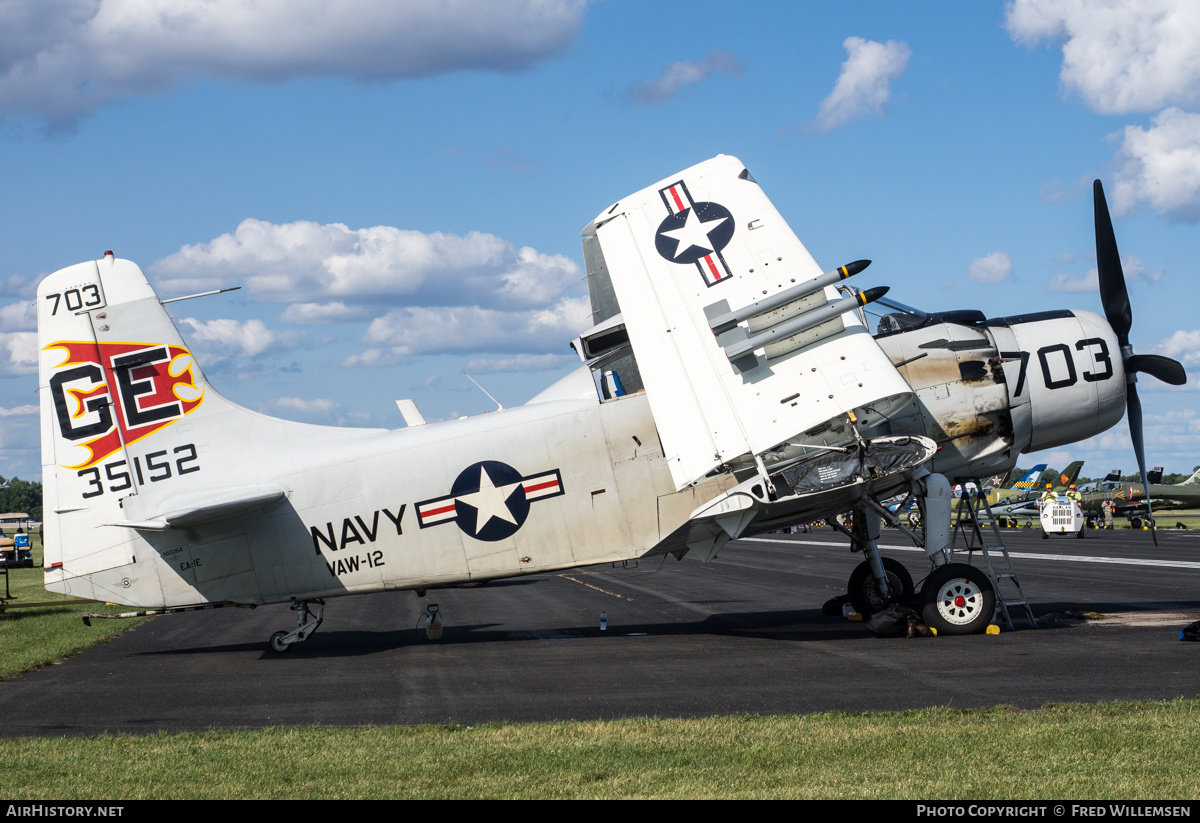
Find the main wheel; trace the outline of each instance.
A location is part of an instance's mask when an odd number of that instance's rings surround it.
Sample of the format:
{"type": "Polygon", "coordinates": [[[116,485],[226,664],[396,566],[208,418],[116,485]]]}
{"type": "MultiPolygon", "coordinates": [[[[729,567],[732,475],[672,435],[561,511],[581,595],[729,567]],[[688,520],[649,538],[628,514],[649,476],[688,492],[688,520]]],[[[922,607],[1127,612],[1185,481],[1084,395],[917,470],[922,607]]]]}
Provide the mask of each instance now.
{"type": "Polygon", "coordinates": [[[882,562],[888,581],[890,597],[885,598],[878,588],[878,584],[872,573],[869,561],[863,561],[853,571],[848,582],[848,594],[852,605],[858,613],[867,616],[881,610],[890,604],[911,598],[914,592],[914,585],[911,575],[903,565],[894,559],[884,557],[882,562]]]}
{"type": "Polygon", "coordinates": [[[953,563],[936,568],[929,576],[922,587],[920,600],[923,619],[927,625],[936,629],[939,634],[960,635],[983,633],[993,617],[995,606],[995,593],[992,585],[983,571],[967,564],[953,563]]]}
{"type": "Polygon", "coordinates": [[[1140,529],[1142,525],[1141,517],[1134,517],[1130,519],[1131,528],[1136,529],[1140,529]]]}
{"type": "Polygon", "coordinates": [[[283,641],[288,636],[288,632],[281,630],[273,634],[270,639],[269,643],[272,650],[278,653],[282,653],[287,651],[291,648],[291,644],[283,641]]]}

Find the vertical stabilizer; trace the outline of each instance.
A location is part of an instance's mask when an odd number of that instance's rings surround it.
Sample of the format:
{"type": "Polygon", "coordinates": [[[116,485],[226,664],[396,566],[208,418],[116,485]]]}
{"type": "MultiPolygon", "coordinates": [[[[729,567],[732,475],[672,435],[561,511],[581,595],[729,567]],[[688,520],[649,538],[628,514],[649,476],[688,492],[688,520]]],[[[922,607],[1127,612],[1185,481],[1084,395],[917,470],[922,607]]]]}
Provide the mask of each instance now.
{"type": "Polygon", "coordinates": [[[279,482],[297,456],[294,444],[361,436],[370,430],[312,426],[269,418],[231,403],[212,388],[139,266],[108,254],[103,259],[72,266],[45,277],[38,289],[39,389],[44,499],[46,587],[50,590],[115,602],[144,606],[225,600],[254,603],[259,597],[248,551],[227,551],[220,561],[180,571],[177,554],[188,550],[191,525],[257,510],[286,496],[279,482]]]}

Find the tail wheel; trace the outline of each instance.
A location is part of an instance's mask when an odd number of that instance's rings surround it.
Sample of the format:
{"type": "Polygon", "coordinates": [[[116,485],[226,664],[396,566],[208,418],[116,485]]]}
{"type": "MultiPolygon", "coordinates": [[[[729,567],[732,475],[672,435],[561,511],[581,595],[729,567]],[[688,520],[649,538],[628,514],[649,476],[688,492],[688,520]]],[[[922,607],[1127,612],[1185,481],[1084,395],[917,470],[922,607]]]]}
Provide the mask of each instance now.
{"type": "Polygon", "coordinates": [[[278,653],[282,653],[287,651],[291,648],[291,643],[285,642],[288,632],[280,630],[273,634],[270,639],[269,643],[272,650],[278,653]]]}
{"type": "Polygon", "coordinates": [[[872,572],[869,561],[864,561],[855,568],[850,577],[848,585],[848,593],[851,604],[857,612],[865,616],[878,612],[890,604],[911,598],[915,590],[911,575],[903,565],[894,559],[884,557],[882,563],[887,577],[890,596],[884,597],[872,572]]]}
{"type": "Polygon", "coordinates": [[[995,593],[992,585],[983,571],[967,564],[953,563],[936,568],[929,576],[922,587],[921,598],[922,615],[926,625],[937,629],[939,634],[960,635],[983,633],[993,617],[995,606],[995,593]]]}

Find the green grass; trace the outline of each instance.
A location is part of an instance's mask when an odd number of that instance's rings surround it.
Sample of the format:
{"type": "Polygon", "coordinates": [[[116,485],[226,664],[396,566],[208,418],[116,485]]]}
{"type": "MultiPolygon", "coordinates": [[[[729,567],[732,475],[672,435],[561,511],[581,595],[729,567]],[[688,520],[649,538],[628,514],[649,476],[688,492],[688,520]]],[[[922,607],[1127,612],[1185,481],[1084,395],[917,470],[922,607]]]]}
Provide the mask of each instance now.
{"type": "Polygon", "coordinates": [[[883,714],[766,717],[742,716],[688,720],[651,719],[469,727],[270,729],[258,732],[214,732],[156,736],[0,740],[0,762],[6,763],[6,794],[10,799],[283,798],[693,798],[1187,799],[1197,796],[1190,768],[1200,757],[1200,702],[1182,699],[1174,702],[1051,706],[1034,712],[1002,708],[968,711],[940,709],[883,714]]]}
{"type": "MultiPolygon", "coordinates": [[[[115,607],[45,591],[42,567],[42,548],[37,536],[32,535],[34,568],[9,569],[9,593],[15,597],[0,617],[0,681],[61,660],[105,642],[140,623],[146,618],[93,621],[91,628],[84,625],[80,616],[87,612],[103,612],[114,613],[129,611],[129,607],[115,607]],[[25,607],[21,604],[49,602],[63,605],[25,607]]],[[[0,595],[4,584],[0,581],[0,595]]]]}

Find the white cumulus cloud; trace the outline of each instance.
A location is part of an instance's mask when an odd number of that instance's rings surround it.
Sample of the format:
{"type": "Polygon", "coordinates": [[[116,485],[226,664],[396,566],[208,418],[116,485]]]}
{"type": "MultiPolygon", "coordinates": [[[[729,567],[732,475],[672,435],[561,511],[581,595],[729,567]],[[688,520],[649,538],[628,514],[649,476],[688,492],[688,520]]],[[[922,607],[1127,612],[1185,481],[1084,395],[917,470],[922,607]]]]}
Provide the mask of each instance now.
{"type": "Polygon", "coordinates": [[[10,376],[36,374],[38,369],[37,338],[36,332],[28,331],[4,332],[0,330],[0,376],[10,376]]]}
{"type": "Polygon", "coordinates": [[[1155,348],[1155,352],[1180,361],[1185,367],[1194,368],[1200,366],[1200,330],[1178,330],[1170,337],[1160,342],[1155,348]]]}
{"type": "Polygon", "coordinates": [[[1010,256],[1005,251],[996,251],[984,257],[974,259],[968,267],[968,278],[978,284],[990,284],[1001,283],[1011,279],[1013,264],[1010,256]]]}
{"type": "Polygon", "coordinates": [[[1112,192],[1112,210],[1115,215],[1129,214],[1144,203],[1160,214],[1174,219],[1192,222],[1200,219],[1200,115],[1170,107],[1155,115],[1151,129],[1127,125],[1118,158],[1123,164],[1112,192]]]}
{"type": "Polygon", "coordinates": [[[1068,293],[1094,292],[1098,291],[1098,272],[1097,268],[1092,268],[1081,277],[1073,277],[1064,273],[1056,273],[1049,279],[1048,286],[1050,291],[1068,293]]]}
{"type": "Polygon", "coordinates": [[[0,329],[11,331],[31,331],[36,330],[36,312],[33,304],[29,300],[0,307],[0,329]]]}
{"type": "Polygon", "coordinates": [[[664,68],[662,74],[657,79],[640,81],[631,85],[625,95],[637,105],[650,105],[665,102],[674,98],[682,88],[702,82],[715,74],[724,73],[737,77],[742,74],[744,67],[731,50],[711,51],[707,56],[698,61],[673,61],[664,68]]]}
{"type": "Polygon", "coordinates": [[[890,40],[885,44],[856,37],[848,37],[843,44],[849,54],[832,92],[820,105],[816,126],[820,131],[829,131],[856,119],[873,114],[882,115],[884,104],[889,100],[891,81],[899,77],[907,67],[912,50],[905,42],[890,40]]]}
{"type": "Polygon", "coordinates": [[[1030,47],[1043,40],[1063,41],[1063,59],[1060,77],[1065,87],[1078,92],[1093,109],[1104,114],[1150,111],[1169,105],[1191,105],[1200,102],[1200,5],[1192,0],[1139,0],[1135,2],[1114,2],[1110,0],[1016,0],[1007,5],[1006,24],[1012,38],[1030,47]]]}
{"type": "MultiPolygon", "coordinates": [[[[1058,273],[1052,276],[1048,282],[1048,288],[1052,291],[1068,293],[1099,292],[1098,268],[1092,267],[1079,277],[1073,277],[1065,273],[1058,273]]],[[[1150,283],[1157,283],[1166,273],[1161,265],[1149,270],[1144,261],[1133,254],[1121,255],[1122,271],[1127,282],[1140,280],[1150,283]]],[[[1069,263],[1076,259],[1076,255],[1066,254],[1060,258],[1060,262],[1069,263]]],[[[1093,255],[1086,256],[1093,259],[1093,255]]]]}
{"type": "Polygon", "coordinates": [[[524,306],[546,304],[577,285],[581,275],[578,264],[566,256],[544,254],[529,247],[519,247],[490,233],[472,232],[462,236],[438,232],[428,233],[383,226],[352,230],[344,224],[320,224],[306,220],[282,224],[247,218],[233,231],[207,242],[189,245],[149,266],[149,272],[167,290],[183,293],[214,288],[236,280],[244,286],[252,299],[301,304],[287,311],[288,322],[330,322],[350,314],[348,302],[377,304],[381,298],[395,303],[452,305],[483,300],[503,305],[524,306]]]}
{"type": "Polygon", "coordinates": [[[392,310],[369,325],[365,338],[370,348],[345,360],[344,366],[381,366],[394,364],[408,356],[422,353],[499,351],[526,354],[552,353],[566,348],[570,339],[587,326],[591,303],[585,296],[562,299],[548,307],[518,311],[504,311],[476,306],[412,307],[392,310]]]}
{"type": "Polygon", "coordinates": [[[262,320],[254,319],[243,322],[232,319],[219,319],[203,321],[192,318],[181,318],[178,322],[191,341],[197,341],[199,350],[215,353],[220,356],[254,358],[270,350],[294,348],[301,338],[295,332],[281,332],[269,329],[262,320]]]}
{"type": "Polygon", "coordinates": [[[352,322],[369,318],[371,309],[366,306],[348,306],[339,300],[331,303],[299,303],[288,306],[279,318],[284,322],[300,325],[352,322]]]}
{"type": "Polygon", "coordinates": [[[277,83],[298,77],[344,76],[367,82],[416,77],[459,70],[519,70],[560,53],[575,40],[586,5],[581,0],[254,0],[5,0],[0,6],[0,117],[16,115],[40,116],[53,125],[67,125],[116,98],[169,91],[185,78],[204,77],[241,82],[277,83]]]}
{"type": "Polygon", "coordinates": [[[507,358],[484,358],[469,361],[465,370],[471,374],[479,374],[513,372],[534,372],[559,369],[572,363],[579,364],[579,358],[573,354],[523,354],[507,358]]]}

